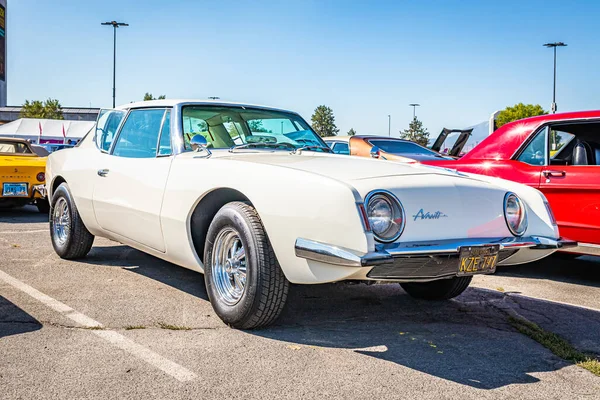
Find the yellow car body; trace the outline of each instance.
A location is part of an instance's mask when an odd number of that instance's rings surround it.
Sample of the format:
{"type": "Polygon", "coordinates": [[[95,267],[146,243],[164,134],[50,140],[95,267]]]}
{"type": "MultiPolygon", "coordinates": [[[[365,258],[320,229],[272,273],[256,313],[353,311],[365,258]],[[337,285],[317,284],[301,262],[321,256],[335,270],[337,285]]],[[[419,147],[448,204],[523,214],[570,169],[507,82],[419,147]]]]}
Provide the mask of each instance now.
{"type": "Polygon", "coordinates": [[[41,212],[47,213],[49,208],[46,197],[45,182],[45,170],[47,158],[38,156],[27,141],[13,138],[4,138],[0,137],[0,208],[17,207],[35,203],[41,212]]]}

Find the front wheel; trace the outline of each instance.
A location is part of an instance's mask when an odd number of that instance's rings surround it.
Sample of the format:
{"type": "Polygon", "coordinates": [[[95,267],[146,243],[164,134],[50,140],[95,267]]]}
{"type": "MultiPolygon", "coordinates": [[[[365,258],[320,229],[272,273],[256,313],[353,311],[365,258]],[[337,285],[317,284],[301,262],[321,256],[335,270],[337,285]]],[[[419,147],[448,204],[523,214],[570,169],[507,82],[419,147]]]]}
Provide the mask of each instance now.
{"type": "Polygon", "coordinates": [[[66,183],[62,183],[53,194],[49,220],[52,245],[56,253],[63,259],[75,259],[84,257],[90,250],[94,241],[94,237],[86,228],[79,214],[66,183]]]}
{"type": "Polygon", "coordinates": [[[208,295],[215,312],[226,324],[239,329],[251,329],[267,326],[277,318],[283,309],[287,296],[289,285],[277,261],[261,221],[255,209],[246,203],[238,202],[231,202],[222,207],[213,219],[207,234],[204,255],[204,265],[205,281],[208,295]]]}
{"type": "Polygon", "coordinates": [[[430,300],[446,300],[456,297],[466,290],[472,280],[472,276],[467,276],[463,277],[457,277],[429,282],[420,283],[414,282],[404,283],[400,283],[401,287],[410,295],[416,298],[430,300]]]}

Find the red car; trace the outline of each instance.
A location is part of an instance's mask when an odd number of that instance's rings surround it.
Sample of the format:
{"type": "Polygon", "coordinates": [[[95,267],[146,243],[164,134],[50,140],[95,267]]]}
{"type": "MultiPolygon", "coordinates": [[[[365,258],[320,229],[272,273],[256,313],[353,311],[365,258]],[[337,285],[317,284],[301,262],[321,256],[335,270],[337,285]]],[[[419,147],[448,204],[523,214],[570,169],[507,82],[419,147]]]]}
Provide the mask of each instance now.
{"type": "Polygon", "coordinates": [[[600,111],[585,111],[540,116],[520,120],[504,125],[489,136],[468,153],[458,160],[422,161],[426,164],[451,168],[461,171],[498,177],[526,184],[542,191],[548,199],[556,218],[561,234],[565,237],[580,242],[578,247],[568,249],[573,253],[592,255],[600,255],[600,111]]]}

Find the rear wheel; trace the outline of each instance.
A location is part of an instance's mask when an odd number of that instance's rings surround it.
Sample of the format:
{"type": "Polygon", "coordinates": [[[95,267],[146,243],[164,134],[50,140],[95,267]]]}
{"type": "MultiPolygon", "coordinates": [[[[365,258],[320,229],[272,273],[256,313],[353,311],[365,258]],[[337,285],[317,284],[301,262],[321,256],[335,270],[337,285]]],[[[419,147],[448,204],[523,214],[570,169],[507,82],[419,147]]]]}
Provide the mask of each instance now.
{"type": "Polygon", "coordinates": [[[241,202],[231,202],[222,207],[217,213],[212,222],[207,233],[204,256],[205,281],[208,295],[215,312],[227,324],[238,329],[249,329],[263,327],[272,323],[280,314],[286,301],[289,285],[278,263],[258,214],[252,206],[241,202]]]}
{"type": "Polygon", "coordinates": [[[430,300],[445,300],[453,298],[461,294],[469,285],[472,279],[472,276],[466,276],[464,277],[457,277],[453,278],[421,283],[412,282],[408,283],[401,283],[402,288],[410,295],[416,298],[430,300]]]}
{"type": "Polygon", "coordinates": [[[55,251],[61,258],[68,259],[75,259],[83,257],[90,251],[95,237],[88,231],[83,222],[72,199],[69,189],[66,183],[62,183],[55,191],[52,197],[52,205],[50,211],[50,230],[52,243],[55,251]]]}

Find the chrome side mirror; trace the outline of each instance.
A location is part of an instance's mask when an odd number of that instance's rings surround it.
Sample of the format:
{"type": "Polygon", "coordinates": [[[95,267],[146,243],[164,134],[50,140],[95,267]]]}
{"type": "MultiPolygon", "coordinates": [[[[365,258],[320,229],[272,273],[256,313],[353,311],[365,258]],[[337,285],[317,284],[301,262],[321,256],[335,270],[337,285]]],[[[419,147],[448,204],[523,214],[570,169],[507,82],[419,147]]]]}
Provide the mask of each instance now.
{"type": "Polygon", "coordinates": [[[370,151],[370,154],[372,158],[380,158],[380,148],[376,146],[373,146],[370,151]]]}
{"type": "Polygon", "coordinates": [[[190,141],[190,145],[193,151],[198,152],[199,152],[203,151],[207,153],[205,157],[211,157],[209,156],[213,153],[208,149],[208,143],[205,137],[200,134],[196,134],[196,135],[192,137],[190,141]]]}

